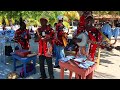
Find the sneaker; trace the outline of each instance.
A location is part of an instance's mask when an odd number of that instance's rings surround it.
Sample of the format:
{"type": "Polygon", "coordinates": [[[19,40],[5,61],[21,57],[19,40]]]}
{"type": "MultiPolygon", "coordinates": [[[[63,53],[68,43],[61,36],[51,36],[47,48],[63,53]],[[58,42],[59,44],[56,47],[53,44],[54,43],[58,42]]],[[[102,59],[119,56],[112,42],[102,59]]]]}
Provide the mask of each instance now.
{"type": "Polygon", "coordinates": [[[59,64],[58,66],[54,66],[54,68],[60,68],[59,64]]]}

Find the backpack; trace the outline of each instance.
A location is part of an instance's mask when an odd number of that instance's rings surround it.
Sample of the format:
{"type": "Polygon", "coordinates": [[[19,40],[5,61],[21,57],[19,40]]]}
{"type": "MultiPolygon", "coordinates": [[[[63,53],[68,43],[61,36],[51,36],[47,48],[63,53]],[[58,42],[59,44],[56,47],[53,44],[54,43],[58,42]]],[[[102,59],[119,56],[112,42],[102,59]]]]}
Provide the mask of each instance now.
{"type": "MultiPolygon", "coordinates": [[[[34,68],[33,64],[31,63],[30,63],[26,65],[26,71],[27,73],[31,72],[34,68]]],[[[20,72],[20,77],[22,77],[23,79],[24,75],[24,68],[22,68],[20,72]]]]}

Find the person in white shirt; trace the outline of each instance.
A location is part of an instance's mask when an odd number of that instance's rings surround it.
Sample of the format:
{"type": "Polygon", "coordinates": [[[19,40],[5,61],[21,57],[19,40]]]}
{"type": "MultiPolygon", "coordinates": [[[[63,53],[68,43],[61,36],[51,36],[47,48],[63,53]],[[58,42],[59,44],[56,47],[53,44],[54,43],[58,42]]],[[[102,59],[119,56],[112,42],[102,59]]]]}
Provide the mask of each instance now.
{"type": "MultiPolygon", "coordinates": [[[[54,42],[53,49],[53,56],[56,56],[56,44],[54,42]]],[[[53,31],[54,30],[56,33],[56,27],[57,23],[54,23],[53,31]]],[[[57,32],[56,34],[56,39],[57,37],[57,32]]]]}
{"type": "Polygon", "coordinates": [[[77,56],[81,56],[84,57],[85,56],[86,57],[88,52],[87,48],[88,49],[87,45],[88,47],[88,36],[86,31],[85,30],[81,30],[80,34],[75,38],[80,39],[82,40],[79,41],[78,39],[77,44],[79,46],[79,50],[77,54],[77,56]]]}

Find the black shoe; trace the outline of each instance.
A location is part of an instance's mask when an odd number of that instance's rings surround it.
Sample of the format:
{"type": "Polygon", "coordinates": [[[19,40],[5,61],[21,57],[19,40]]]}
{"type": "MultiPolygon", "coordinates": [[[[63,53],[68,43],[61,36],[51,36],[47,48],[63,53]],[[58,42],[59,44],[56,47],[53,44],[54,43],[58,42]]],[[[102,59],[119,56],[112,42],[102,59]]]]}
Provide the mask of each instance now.
{"type": "Polygon", "coordinates": [[[48,77],[40,77],[40,79],[46,79],[48,77]]]}
{"type": "Polygon", "coordinates": [[[53,76],[48,79],[54,79],[54,76],[53,76]]]}
{"type": "Polygon", "coordinates": [[[60,68],[59,64],[58,66],[54,66],[54,68],[60,68]]]}

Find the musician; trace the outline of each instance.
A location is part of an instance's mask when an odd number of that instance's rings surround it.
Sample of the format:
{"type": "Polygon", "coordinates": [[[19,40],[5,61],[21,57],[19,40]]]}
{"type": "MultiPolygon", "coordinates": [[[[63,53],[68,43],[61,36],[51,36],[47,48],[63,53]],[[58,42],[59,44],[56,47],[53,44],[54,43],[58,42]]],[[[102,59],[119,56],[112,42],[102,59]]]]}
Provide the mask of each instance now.
{"type": "Polygon", "coordinates": [[[80,34],[78,35],[76,39],[77,43],[78,47],[79,45],[78,51],[76,56],[85,57],[89,56],[88,55],[88,50],[86,49],[90,48],[88,46],[88,36],[86,32],[84,31],[86,30],[81,30],[80,34]]]}
{"type": "MultiPolygon", "coordinates": [[[[53,41],[53,56],[56,56],[56,49],[55,38],[53,41]]],[[[53,28],[54,32],[56,32],[56,27],[57,23],[54,23],[54,27],[53,28]]],[[[55,37],[57,37],[57,32],[56,35],[55,37]]]]}
{"type": "Polygon", "coordinates": [[[87,16],[91,15],[92,17],[92,12],[90,11],[83,11],[83,13],[81,17],[80,18],[80,19],[78,27],[77,33],[78,35],[81,31],[82,30],[86,29],[85,28],[85,24],[86,24],[85,20],[87,16]]]}
{"type": "Polygon", "coordinates": [[[94,61],[94,57],[96,52],[97,47],[101,44],[102,40],[102,36],[100,32],[98,31],[100,30],[98,30],[93,26],[94,20],[92,16],[88,16],[86,19],[86,27],[85,25],[86,29],[87,33],[88,31],[89,42],[90,46],[89,47],[89,57],[90,55],[89,59],[93,61],[94,61]]]}
{"type": "Polygon", "coordinates": [[[63,58],[64,57],[65,57],[64,49],[64,45],[62,37],[63,37],[65,33],[63,29],[64,28],[63,21],[63,16],[58,16],[58,22],[56,26],[56,35],[57,33],[56,38],[56,43],[55,41],[56,47],[56,57],[55,64],[54,68],[59,68],[59,59],[63,58]]]}
{"type": "Polygon", "coordinates": [[[82,30],[86,29],[85,28],[85,19],[87,15],[86,11],[83,11],[83,13],[81,17],[80,18],[79,25],[78,26],[77,33],[75,34],[79,34],[81,31],[82,30]]]}
{"type": "Polygon", "coordinates": [[[46,61],[48,66],[48,70],[50,79],[53,79],[54,78],[53,71],[52,56],[52,41],[54,38],[54,32],[52,28],[47,25],[48,21],[47,19],[43,18],[40,19],[41,27],[37,29],[37,34],[39,38],[39,44],[38,48],[39,48],[38,52],[39,56],[40,67],[41,77],[39,78],[43,79],[47,78],[45,71],[45,66],[44,65],[45,59],[46,61]]]}
{"type": "Polygon", "coordinates": [[[30,47],[29,43],[29,39],[31,39],[31,37],[29,33],[29,30],[26,29],[26,24],[24,22],[20,22],[20,27],[17,31],[16,29],[15,36],[14,37],[16,42],[21,45],[21,47],[22,49],[29,50],[30,47]]]}
{"type": "MultiPolygon", "coordinates": [[[[83,13],[81,17],[80,16],[80,20],[78,25],[77,30],[74,35],[73,40],[75,40],[78,35],[83,31],[85,30],[85,26],[86,22],[85,21],[86,17],[90,14],[90,11],[83,11],[83,13]]],[[[79,50],[79,47],[76,43],[76,47],[75,50],[76,54],[75,54],[76,56],[79,50]]]]}
{"type": "Polygon", "coordinates": [[[84,30],[85,28],[84,29],[85,23],[86,12],[84,11],[81,17],[80,16],[80,20],[78,24],[77,29],[73,34],[73,40],[75,47],[75,56],[77,56],[78,55],[79,47],[77,43],[75,42],[76,38],[81,32],[81,30],[84,30]]]}

